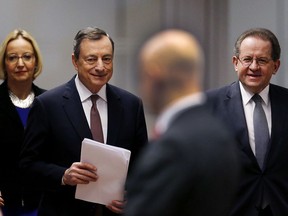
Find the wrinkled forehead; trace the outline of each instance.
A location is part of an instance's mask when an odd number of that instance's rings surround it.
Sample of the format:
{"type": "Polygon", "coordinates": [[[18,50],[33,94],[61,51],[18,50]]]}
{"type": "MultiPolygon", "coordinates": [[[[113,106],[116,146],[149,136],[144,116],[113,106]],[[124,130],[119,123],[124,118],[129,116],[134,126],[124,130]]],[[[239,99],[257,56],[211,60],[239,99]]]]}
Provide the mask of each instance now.
{"type": "Polygon", "coordinates": [[[249,53],[253,53],[266,54],[271,55],[272,53],[272,45],[270,41],[266,39],[264,39],[260,37],[250,36],[251,37],[246,37],[241,43],[239,49],[240,54],[249,53]]]}

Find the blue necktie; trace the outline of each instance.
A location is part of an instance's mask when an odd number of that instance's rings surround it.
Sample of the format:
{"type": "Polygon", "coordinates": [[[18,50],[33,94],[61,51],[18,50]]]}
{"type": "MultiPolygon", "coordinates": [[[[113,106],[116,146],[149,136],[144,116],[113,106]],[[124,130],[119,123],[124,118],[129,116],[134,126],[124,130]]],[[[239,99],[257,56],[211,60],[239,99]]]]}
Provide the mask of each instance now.
{"type": "Polygon", "coordinates": [[[255,102],[255,106],[253,116],[254,131],[255,141],[255,147],[256,157],[259,165],[262,170],[263,168],[264,162],[268,144],[269,142],[270,137],[269,136],[269,132],[267,120],[262,105],[262,97],[257,94],[255,94],[251,99],[255,102]]]}

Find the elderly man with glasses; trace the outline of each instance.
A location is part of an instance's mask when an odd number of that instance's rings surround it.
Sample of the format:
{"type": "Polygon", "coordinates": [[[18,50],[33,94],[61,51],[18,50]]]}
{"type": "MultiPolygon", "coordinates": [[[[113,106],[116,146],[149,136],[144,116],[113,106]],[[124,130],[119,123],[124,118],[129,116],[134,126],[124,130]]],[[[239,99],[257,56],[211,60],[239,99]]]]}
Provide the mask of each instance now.
{"type": "Polygon", "coordinates": [[[208,95],[209,99],[212,104],[214,114],[222,119],[226,124],[238,142],[239,154],[241,158],[242,168],[242,174],[240,180],[239,191],[231,210],[230,215],[235,216],[249,215],[250,216],[267,215],[271,216],[288,215],[288,134],[288,117],[287,113],[288,107],[288,89],[275,85],[270,83],[272,76],[276,74],[280,66],[280,55],[281,49],[277,38],[270,30],[261,28],[254,28],[248,30],[241,34],[235,43],[233,61],[234,67],[239,80],[227,86],[214,90],[209,90],[208,95]]]}

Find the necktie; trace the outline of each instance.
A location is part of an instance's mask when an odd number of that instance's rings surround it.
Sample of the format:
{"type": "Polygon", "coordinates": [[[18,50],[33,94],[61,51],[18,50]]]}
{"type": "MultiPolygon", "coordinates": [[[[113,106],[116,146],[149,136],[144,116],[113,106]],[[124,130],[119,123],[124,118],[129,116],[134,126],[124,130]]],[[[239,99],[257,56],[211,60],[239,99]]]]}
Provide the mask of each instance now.
{"type": "Polygon", "coordinates": [[[255,141],[255,148],[256,156],[259,166],[260,166],[262,170],[265,158],[267,148],[269,141],[269,132],[267,120],[262,106],[262,97],[257,94],[255,94],[251,99],[255,102],[255,106],[253,116],[254,131],[255,141]]]}
{"type": "Polygon", "coordinates": [[[90,122],[91,132],[94,140],[95,140],[102,143],[104,142],[103,135],[102,127],[101,122],[100,116],[97,108],[96,101],[98,100],[99,96],[97,95],[91,95],[92,107],[91,106],[90,117],[90,122]]]}

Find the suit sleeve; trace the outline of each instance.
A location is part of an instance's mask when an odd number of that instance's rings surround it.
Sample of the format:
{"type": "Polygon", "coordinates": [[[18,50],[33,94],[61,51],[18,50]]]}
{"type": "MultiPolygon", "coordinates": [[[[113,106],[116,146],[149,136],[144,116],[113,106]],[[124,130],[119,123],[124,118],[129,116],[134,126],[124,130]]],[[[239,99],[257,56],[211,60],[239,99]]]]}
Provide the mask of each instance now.
{"type": "Polygon", "coordinates": [[[138,107],[137,108],[136,127],[135,142],[133,146],[131,152],[132,150],[131,161],[131,165],[130,167],[131,169],[135,161],[139,156],[141,152],[146,145],[148,141],[147,134],[147,130],[145,118],[143,105],[141,100],[139,99],[138,107]]]}
{"type": "Polygon", "coordinates": [[[45,106],[36,98],[30,111],[26,130],[25,131],[25,136],[20,156],[20,167],[22,176],[25,184],[31,185],[35,186],[39,188],[48,188],[52,189],[60,185],[61,181],[65,168],[49,162],[45,158],[51,157],[49,149],[50,140],[48,135],[50,130],[49,116],[45,110],[45,106]]]}

